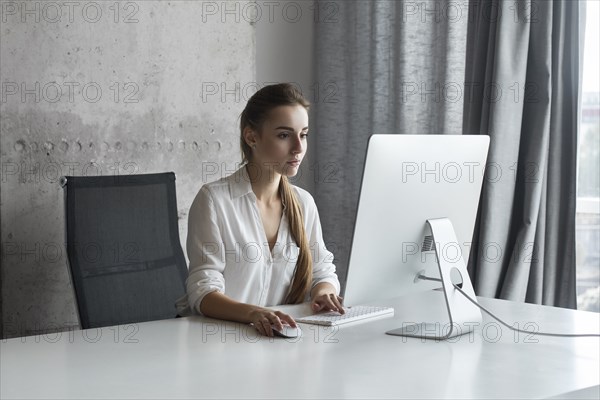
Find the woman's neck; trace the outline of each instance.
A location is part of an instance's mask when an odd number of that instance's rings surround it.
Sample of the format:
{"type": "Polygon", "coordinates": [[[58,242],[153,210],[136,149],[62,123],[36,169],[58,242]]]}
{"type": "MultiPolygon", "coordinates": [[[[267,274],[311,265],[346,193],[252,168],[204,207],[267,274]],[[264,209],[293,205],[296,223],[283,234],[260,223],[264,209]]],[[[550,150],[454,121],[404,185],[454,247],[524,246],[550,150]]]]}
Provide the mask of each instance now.
{"type": "Polygon", "coordinates": [[[281,200],[279,192],[279,187],[281,179],[281,175],[278,173],[256,167],[254,163],[252,168],[248,168],[248,165],[244,166],[246,167],[253,191],[258,201],[263,204],[268,206],[280,202],[281,200]]]}

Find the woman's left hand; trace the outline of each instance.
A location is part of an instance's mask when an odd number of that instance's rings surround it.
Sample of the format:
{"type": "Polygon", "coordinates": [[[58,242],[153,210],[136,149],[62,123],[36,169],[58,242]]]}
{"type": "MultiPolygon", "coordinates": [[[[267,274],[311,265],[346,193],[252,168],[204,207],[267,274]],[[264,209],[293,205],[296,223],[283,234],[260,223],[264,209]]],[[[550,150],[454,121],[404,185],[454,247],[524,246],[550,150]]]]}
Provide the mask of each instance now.
{"type": "Polygon", "coordinates": [[[313,312],[326,311],[335,311],[344,314],[345,312],[343,308],[343,297],[338,296],[334,293],[322,293],[320,294],[316,294],[311,301],[311,308],[313,312]]]}

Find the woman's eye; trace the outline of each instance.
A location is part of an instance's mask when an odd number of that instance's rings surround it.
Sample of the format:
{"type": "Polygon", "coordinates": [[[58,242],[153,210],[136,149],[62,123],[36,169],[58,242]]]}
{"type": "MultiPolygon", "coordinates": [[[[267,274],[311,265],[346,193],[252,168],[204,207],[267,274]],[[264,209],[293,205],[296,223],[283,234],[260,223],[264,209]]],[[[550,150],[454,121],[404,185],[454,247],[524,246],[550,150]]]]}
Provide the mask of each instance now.
{"type": "MultiPolygon", "coordinates": [[[[278,135],[279,138],[284,139],[289,137],[290,133],[284,132],[283,132],[278,135]]],[[[303,138],[305,138],[309,135],[307,134],[302,134],[300,136],[303,138]]]]}

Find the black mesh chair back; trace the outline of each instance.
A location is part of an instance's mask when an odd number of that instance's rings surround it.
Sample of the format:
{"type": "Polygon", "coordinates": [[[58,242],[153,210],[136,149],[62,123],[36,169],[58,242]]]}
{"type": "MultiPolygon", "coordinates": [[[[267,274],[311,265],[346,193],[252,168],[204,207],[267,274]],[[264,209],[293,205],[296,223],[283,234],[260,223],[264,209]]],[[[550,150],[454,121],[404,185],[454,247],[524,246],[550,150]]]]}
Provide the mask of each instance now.
{"type": "Polygon", "coordinates": [[[67,252],[71,276],[76,296],[80,321],[82,329],[171,318],[176,318],[175,300],[185,293],[185,280],[187,276],[187,268],[179,237],[175,181],[175,173],[166,173],[119,176],[81,177],[66,176],[61,183],[65,189],[67,252]]]}

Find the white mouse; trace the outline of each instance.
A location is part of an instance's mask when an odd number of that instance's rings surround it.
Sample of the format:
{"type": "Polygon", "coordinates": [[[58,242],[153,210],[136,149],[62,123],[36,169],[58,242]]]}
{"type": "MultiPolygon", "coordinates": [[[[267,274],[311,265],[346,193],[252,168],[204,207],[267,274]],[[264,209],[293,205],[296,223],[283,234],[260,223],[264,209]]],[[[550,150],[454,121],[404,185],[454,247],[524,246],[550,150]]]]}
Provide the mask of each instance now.
{"type": "Polygon", "coordinates": [[[295,327],[293,327],[289,325],[284,324],[282,329],[281,331],[277,330],[275,326],[273,325],[271,326],[274,334],[281,337],[288,338],[296,338],[301,336],[302,332],[299,326],[295,327]]]}

